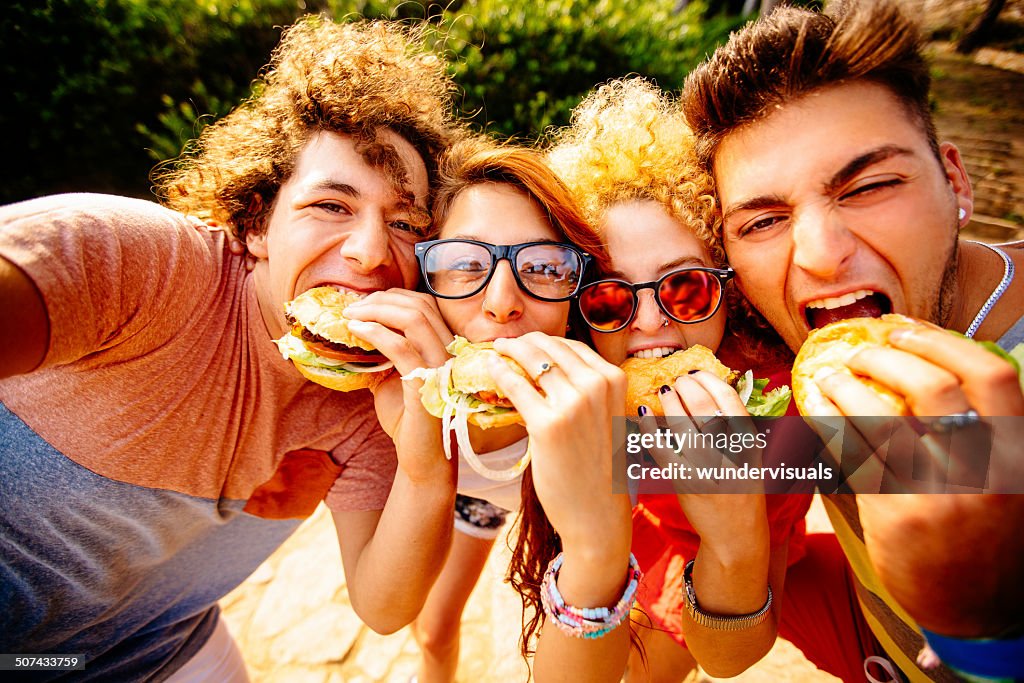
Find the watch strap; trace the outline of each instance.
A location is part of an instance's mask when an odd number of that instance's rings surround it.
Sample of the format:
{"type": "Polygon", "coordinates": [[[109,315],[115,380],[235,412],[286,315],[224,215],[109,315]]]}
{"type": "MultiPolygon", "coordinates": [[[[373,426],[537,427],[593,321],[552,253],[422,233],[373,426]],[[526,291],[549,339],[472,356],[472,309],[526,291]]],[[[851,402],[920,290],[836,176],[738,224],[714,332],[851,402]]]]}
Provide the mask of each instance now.
{"type": "Polygon", "coordinates": [[[692,573],[695,562],[692,558],[687,564],[684,570],[684,592],[687,612],[697,624],[710,629],[731,631],[742,630],[756,626],[766,621],[768,617],[773,598],[770,584],[767,588],[767,598],[763,607],[753,613],[744,615],[716,615],[703,611],[699,605],[692,581],[692,573]]]}

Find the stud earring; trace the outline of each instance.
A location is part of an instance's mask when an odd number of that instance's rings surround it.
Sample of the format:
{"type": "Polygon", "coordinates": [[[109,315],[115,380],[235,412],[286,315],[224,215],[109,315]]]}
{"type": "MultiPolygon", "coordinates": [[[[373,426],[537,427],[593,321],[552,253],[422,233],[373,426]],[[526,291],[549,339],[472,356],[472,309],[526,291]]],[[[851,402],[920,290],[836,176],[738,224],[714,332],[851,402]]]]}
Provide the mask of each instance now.
{"type": "Polygon", "coordinates": [[[669,326],[670,322],[670,321],[666,319],[662,321],[661,327],[665,327],[669,326]]]}
{"type": "Polygon", "coordinates": [[[958,212],[959,220],[964,220],[967,214],[966,210],[962,207],[961,207],[958,212]]]}

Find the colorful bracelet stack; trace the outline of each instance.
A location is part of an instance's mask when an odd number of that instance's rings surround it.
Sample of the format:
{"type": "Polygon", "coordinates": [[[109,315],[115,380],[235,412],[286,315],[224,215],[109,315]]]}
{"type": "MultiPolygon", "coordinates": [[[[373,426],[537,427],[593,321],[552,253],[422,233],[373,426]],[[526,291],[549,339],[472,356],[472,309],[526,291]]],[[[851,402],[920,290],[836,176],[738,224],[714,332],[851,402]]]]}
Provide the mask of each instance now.
{"type": "Polygon", "coordinates": [[[626,587],[621,598],[614,607],[580,608],[566,604],[557,587],[558,574],[562,564],[563,556],[561,552],[550,562],[543,579],[541,589],[542,606],[545,613],[559,630],[568,635],[579,638],[593,639],[600,638],[616,628],[627,618],[634,603],[636,591],[642,575],[635,557],[630,553],[626,587]]]}

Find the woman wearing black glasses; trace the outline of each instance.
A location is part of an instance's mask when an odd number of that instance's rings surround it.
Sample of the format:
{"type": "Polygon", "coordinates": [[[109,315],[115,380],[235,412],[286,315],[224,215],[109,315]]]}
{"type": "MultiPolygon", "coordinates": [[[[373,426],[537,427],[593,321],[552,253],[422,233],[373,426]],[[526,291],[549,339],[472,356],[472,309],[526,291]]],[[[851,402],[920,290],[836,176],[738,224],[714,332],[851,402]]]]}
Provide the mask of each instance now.
{"type": "MultiPolygon", "coordinates": [[[[696,344],[718,351],[726,331],[725,289],[733,271],[724,266],[724,254],[709,248],[716,223],[712,180],[700,171],[691,155],[693,143],[678,104],[641,78],[610,82],[596,90],[574,110],[573,126],[558,132],[548,160],[575,195],[606,244],[612,264],[579,292],[579,313],[592,329],[592,342],[604,358],[617,366],[629,358],[659,358],[696,344]]],[[[648,616],[637,615],[646,657],[633,647],[626,681],[680,681],[700,662],[712,675],[733,676],[761,658],[774,642],[780,606],[770,596],[781,594],[786,565],[800,554],[803,540],[802,520],[811,496],[718,495],[642,496],[634,511],[632,549],[646,575],[636,596],[648,616]],[[684,567],[694,559],[689,584],[700,602],[684,603],[684,567]]],[[[662,388],[661,406],[667,415],[746,415],[743,402],[734,389],[708,372],[696,372],[662,388]]],[[[568,650],[537,650],[536,669],[572,668],[574,680],[619,680],[626,640],[604,637],[594,641],[589,658],[573,658],[568,650]]],[[[554,549],[534,544],[532,557],[521,563],[520,585],[537,585],[546,560],[554,556],[554,549]]],[[[608,534],[590,539],[590,553],[607,552],[608,534]]],[[[525,598],[541,603],[544,591],[526,592],[525,598]]],[[[524,524],[523,535],[537,533],[524,524]]],[[[540,503],[549,504],[541,490],[540,503]]]]}
{"type": "MultiPolygon", "coordinates": [[[[607,258],[599,239],[582,218],[571,196],[536,151],[474,139],[455,146],[441,164],[433,211],[438,238],[416,246],[425,294],[392,290],[374,294],[349,310],[353,317],[378,323],[364,337],[388,355],[408,355],[400,367],[425,363],[456,334],[474,342],[501,340],[495,346],[515,357],[547,395],[536,395],[522,413],[530,426],[529,446],[533,459],[525,487],[521,476],[505,477],[527,454],[527,430],[520,424],[483,430],[469,424],[469,438],[479,463],[459,457],[455,532],[451,553],[413,628],[423,654],[418,674],[419,683],[453,682],[457,665],[461,614],[508,510],[519,509],[521,492],[531,513],[537,511],[533,486],[552,492],[578,487],[610,495],[611,418],[621,413],[625,388],[624,374],[584,344],[564,339],[570,327],[570,301],[583,285],[588,262],[607,267],[607,258]]],[[[617,542],[608,546],[610,555],[629,554],[629,502],[625,497],[613,511],[595,495],[588,505],[567,507],[554,502],[544,507],[572,539],[609,533],[617,542]],[[576,513],[583,522],[574,529],[568,520],[576,513]]],[[[392,405],[382,413],[404,423],[409,411],[423,412],[419,401],[398,393],[376,399],[392,405]]],[[[400,458],[406,443],[396,438],[400,458]]],[[[626,572],[625,560],[614,582],[626,572]]],[[[565,559],[574,568],[577,558],[565,559]]]]}

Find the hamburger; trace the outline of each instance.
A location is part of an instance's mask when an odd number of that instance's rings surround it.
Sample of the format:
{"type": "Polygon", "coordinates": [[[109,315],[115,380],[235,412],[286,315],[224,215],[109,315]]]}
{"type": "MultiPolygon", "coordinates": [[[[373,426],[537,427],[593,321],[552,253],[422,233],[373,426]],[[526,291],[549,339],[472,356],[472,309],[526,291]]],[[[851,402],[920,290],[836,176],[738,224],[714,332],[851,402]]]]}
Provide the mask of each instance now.
{"type": "MultiPolygon", "coordinates": [[[[904,398],[887,387],[869,378],[855,374],[846,364],[851,357],[865,348],[890,346],[888,340],[890,333],[897,329],[928,329],[928,325],[912,318],[897,314],[884,314],[877,318],[871,317],[850,318],[831,323],[811,332],[801,347],[794,362],[792,373],[793,391],[797,407],[801,414],[811,416],[832,413],[825,410],[827,401],[813,378],[821,369],[826,368],[845,374],[868,386],[899,415],[911,415],[910,410],[904,398]]],[[[976,341],[979,345],[1009,361],[1020,372],[1016,360],[992,342],[976,341]]]]}
{"type": "Polygon", "coordinates": [[[467,422],[484,429],[524,423],[519,413],[497,386],[488,369],[489,358],[496,356],[506,362],[511,369],[522,377],[529,378],[525,370],[514,360],[495,351],[491,342],[472,343],[462,337],[456,336],[446,349],[453,357],[437,369],[418,369],[405,378],[414,377],[425,380],[420,392],[423,405],[431,415],[443,418],[446,410],[456,413],[465,413],[467,422]]]}
{"type": "Polygon", "coordinates": [[[767,385],[768,379],[754,379],[751,371],[740,373],[725,366],[706,346],[694,345],[661,358],[630,357],[619,367],[627,374],[626,415],[635,416],[640,406],[644,405],[656,415],[663,415],[659,394],[660,386],[670,385],[678,378],[694,370],[701,370],[710,372],[736,389],[751,415],[759,417],[771,417],[783,415],[787,409],[791,395],[789,387],[779,387],[765,394],[763,390],[767,385]]]}
{"type": "MultiPolygon", "coordinates": [[[[510,480],[522,472],[528,462],[528,455],[507,470],[491,470],[480,461],[472,447],[468,428],[469,424],[486,429],[525,423],[520,414],[496,384],[487,367],[491,357],[497,357],[506,362],[511,370],[533,382],[525,370],[514,360],[495,351],[491,342],[472,343],[462,337],[457,336],[446,348],[452,357],[440,368],[419,368],[401,379],[423,379],[420,393],[422,404],[430,414],[442,419],[442,430],[446,435],[454,430],[459,450],[470,466],[482,476],[495,480],[510,480]]],[[[450,439],[444,438],[445,455],[451,458],[450,439]]]]}
{"type": "Polygon", "coordinates": [[[338,391],[350,391],[374,386],[382,380],[393,364],[370,344],[353,335],[348,329],[348,321],[340,312],[363,297],[353,292],[339,291],[329,287],[316,287],[301,294],[284,305],[286,318],[292,327],[289,333],[275,341],[284,358],[291,361],[302,375],[313,382],[338,391]]]}

